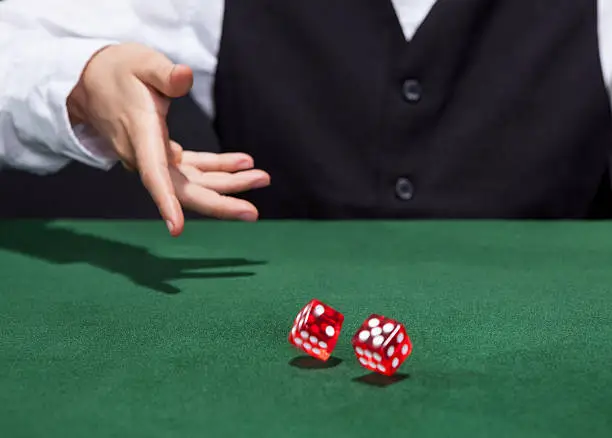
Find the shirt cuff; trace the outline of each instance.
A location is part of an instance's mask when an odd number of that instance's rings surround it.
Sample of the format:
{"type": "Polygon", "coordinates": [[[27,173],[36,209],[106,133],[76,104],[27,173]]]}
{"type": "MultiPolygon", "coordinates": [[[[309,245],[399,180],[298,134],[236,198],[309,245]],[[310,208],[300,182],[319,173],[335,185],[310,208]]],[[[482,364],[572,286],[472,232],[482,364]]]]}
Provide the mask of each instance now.
{"type": "Polygon", "coordinates": [[[25,81],[19,81],[23,85],[21,100],[24,104],[20,116],[16,116],[16,125],[21,138],[31,142],[45,145],[55,154],[98,168],[106,170],[110,169],[118,160],[110,144],[91,129],[82,125],[72,126],[68,116],[67,99],[80,78],[85,67],[94,54],[108,45],[117,44],[113,41],[72,38],[52,38],[45,39],[43,48],[29,45],[16,62],[15,71],[26,76],[25,81]]]}

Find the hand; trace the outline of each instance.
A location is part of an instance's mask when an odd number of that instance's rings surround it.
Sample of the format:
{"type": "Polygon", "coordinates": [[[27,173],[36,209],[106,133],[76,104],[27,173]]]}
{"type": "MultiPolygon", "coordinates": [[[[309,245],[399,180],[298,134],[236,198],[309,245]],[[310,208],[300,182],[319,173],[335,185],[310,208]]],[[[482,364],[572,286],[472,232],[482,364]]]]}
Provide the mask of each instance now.
{"type": "Polygon", "coordinates": [[[249,202],[226,195],[268,186],[270,182],[269,174],[256,170],[251,157],[242,153],[218,154],[183,151],[181,146],[169,138],[166,117],[171,99],[187,94],[193,85],[193,73],[188,66],[174,64],[160,53],[138,44],[124,44],[104,48],[92,57],[67,102],[68,110],[73,123],[84,123],[95,129],[99,135],[108,140],[126,168],[137,171],[164,219],[171,234],[176,237],[182,233],[184,226],[183,206],[206,216],[222,219],[253,221],[259,216],[256,207],[249,202]]]}

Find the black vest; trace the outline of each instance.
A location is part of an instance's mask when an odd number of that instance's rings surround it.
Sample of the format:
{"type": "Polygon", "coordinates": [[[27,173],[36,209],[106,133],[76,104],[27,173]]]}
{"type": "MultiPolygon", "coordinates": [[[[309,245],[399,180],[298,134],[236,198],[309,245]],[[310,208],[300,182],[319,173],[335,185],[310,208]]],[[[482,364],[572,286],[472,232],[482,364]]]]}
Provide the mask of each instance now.
{"type": "Polygon", "coordinates": [[[223,151],[243,151],[253,155],[258,166],[272,173],[272,187],[248,194],[266,217],[343,218],[347,217],[396,218],[454,217],[581,217],[586,216],[607,170],[609,149],[612,145],[612,114],[599,59],[595,0],[439,0],[411,42],[406,42],[390,0],[311,0],[306,2],[275,0],[228,0],[216,84],[217,117],[215,125],[223,151]]]}
{"type": "MultiPolygon", "coordinates": [[[[210,150],[252,153],[258,166],[272,173],[272,186],[243,195],[259,207],[262,218],[487,218],[577,218],[597,216],[595,205],[612,205],[607,174],[609,149],[612,145],[612,115],[599,60],[596,0],[439,0],[411,42],[406,42],[390,0],[227,0],[215,87],[216,115],[212,130],[199,131],[204,115],[182,106],[190,101],[181,100],[171,107],[170,132],[188,148],[200,148],[205,137],[210,150]]],[[[158,217],[157,212],[137,178],[115,168],[111,175],[74,165],[54,177],[47,177],[46,184],[22,175],[18,185],[0,182],[1,197],[22,200],[9,214],[47,207],[50,216],[158,217]],[[83,187],[89,192],[79,200],[67,201],[83,187]]],[[[11,203],[3,200],[4,213],[11,203]]]]}

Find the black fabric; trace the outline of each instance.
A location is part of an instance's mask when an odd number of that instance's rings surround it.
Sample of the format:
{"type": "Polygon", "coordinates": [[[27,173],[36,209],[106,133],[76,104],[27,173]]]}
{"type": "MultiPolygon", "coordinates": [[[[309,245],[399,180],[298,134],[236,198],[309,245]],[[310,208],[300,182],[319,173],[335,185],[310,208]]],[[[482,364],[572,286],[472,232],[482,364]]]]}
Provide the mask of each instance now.
{"type": "Polygon", "coordinates": [[[612,138],[612,116],[599,62],[595,1],[553,0],[440,0],[414,38],[407,44],[390,2],[355,0],[292,2],[269,0],[228,0],[217,81],[217,130],[224,150],[242,150],[253,154],[258,164],[272,173],[273,187],[247,195],[260,207],[264,217],[377,217],[410,218],[437,217],[572,218],[588,216],[606,170],[612,138]],[[417,102],[406,101],[401,91],[405,80],[417,80],[422,92],[417,102]],[[396,180],[406,177],[414,187],[410,197],[397,197],[396,180]]]}
{"type": "MultiPolygon", "coordinates": [[[[597,52],[596,0],[440,0],[412,41],[406,43],[390,0],[312,0],[304,3],[275,0],[227,0],[215,93],[217,113],[213,128],[190,98],[180,99],[172,104],[169,120],[171,135],[192,150],[245,151],[254,155],[257,166],[271,172],[273,186],[244,195],[259,207],[263,217],[348,218],[500,217],[505,218],[547,218],[610,217],[611,196],[607,166],[612,137],[612,117],[597,52]]],[[[17,172],[0,172],[0,217],[158,217],[157,211],[137,177],[118,167],[107,173],[75,164],[54,176],[38,177],[17,172]]]]}

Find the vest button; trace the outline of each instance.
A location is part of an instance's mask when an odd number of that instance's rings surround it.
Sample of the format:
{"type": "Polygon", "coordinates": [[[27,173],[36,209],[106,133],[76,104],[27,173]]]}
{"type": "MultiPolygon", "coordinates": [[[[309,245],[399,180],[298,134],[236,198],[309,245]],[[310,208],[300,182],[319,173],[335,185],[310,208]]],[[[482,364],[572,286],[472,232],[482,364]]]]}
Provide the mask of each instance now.
{"type": "Polygon", "coordinates": [[[421,98],[422,93],[422,89],[421,85],[418,80],[410,79],[403,82],[402,91],[405,100],[411,103],[417,103],[421,98]]]}
{"type": "Polygon", "coordinates": [[[395,188],[396,194],[399,199],[407,201],[411,199],[414,195],[414,187],[412,183],[409,179],[402,177],[397,180],[395,188]]]}

